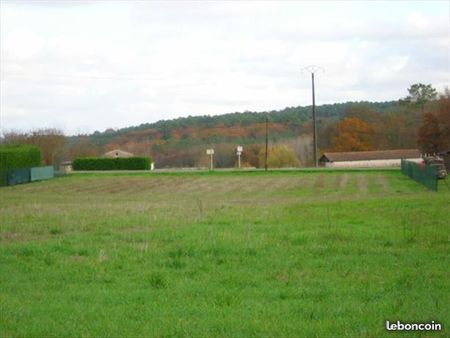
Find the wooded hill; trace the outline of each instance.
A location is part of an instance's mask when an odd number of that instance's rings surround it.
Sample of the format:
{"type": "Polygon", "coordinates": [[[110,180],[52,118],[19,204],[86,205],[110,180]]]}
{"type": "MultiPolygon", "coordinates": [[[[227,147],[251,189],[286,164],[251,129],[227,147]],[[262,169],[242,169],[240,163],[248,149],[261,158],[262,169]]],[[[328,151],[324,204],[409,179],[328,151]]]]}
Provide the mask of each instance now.
{"type": "MultiPolygon", "coordinates": [[[[271,123],[285,125],[298,131],[301,124],[311,119],[312,107],[308,106],[303,107],[299,106],[297,107],[288,107],[281,110],[276,110],[261,112],[238,112],[213,116],[206,115],[202,116],[194,116],[182,117],[170,120],[163,120],[153,123],[145,123],[138,126],[123,128],[117,130],[109,129],[103,132],[97,131],[90,135],[80,135],[74,138],[88,136],[90,141],[97,145],[102,146],[106,145],[116,139],[128,135],[145,131],[150,133],[150,135],[160,134],[158,138],[168,139],[179,134],[181,130],[188,129],[190,130],[200,128],[229,128],[229,137],[233,139],[239,136],[229,127],[241,127],[247,130],[249,126],[265,123],[267,117],[271,123]]],[[[394,112],[398,112],[401,108],[398,101],[378,102],[372,102],[362,101],[360,102],[351,102],[331,104],[316,106],[316,110],[319,122],[329,119],[337,121],[346,115],[349,110],[353,110],[361,108],[381,113],[394,112]]],[[[206,140],[202,138],[203,141],[209,141],[214,144],[217,140],[213,135],[209,135],[206,140]]],[[[227,131],[222,135],[218,136],[218,140],[223,140],[223,137],[227,138],[227,131]]],[[[195,135],[182,135],[186,138],[191,136],[195,135]]]]}
{"type": "MultiPolygon", "coordinates": [[[[192,116],[143,124],[117,130],[109,129],[103,132],[96,132],[90,135],[79,135],[70,139],[72,157],[99,154],[104,151],[119,148],[140,155],[150,155],[155,159],[157,167],[182,167],[207,166],[206,147],[214,147],[216,151],[215,162],[218,167],[230,167],[235,165],[236,158],[234,148],[239,144],[244,145],[244,165],[260,167],[261,149],[265,139],[265,122],[267,117],[269,124],[269,139],[274,157],[278,151],[285,154],[280,157],[292,158],[287,162],[279,157],[273,165],[306,165],[311,161],[312,109],[310,105],[303,107],[290,107],[275,111],[233,113],[215,116],[192,116]]],[[[369,138],[374,139],[370,143],[376,142],[376,125],[383,125],[383,135],[386,131],[383,121],[389,120],[392,127],[398,126],[405,133],[405,121],[413,122],[415,114],[407,114],[407,109],[397,101],[387,102],[353,102],[330,104],[317,106],[319,145],[321,149],[334,149],[333,138],[337,132],[338,122],[347,117],[359,118],[350,122],[350,127],[368,135],[361,135],[363,140],[369,138]]],[[[405,138],[399,137],[398,131],[392,130],[391,142],[387,142],[384,134],[376,148],[396,148],[415,145],[415,139],[411,142],[410,137],[416,132],[417,122],[412,130],[406,131],[405,138]]],[[[372,148],[369,144],[355,147],[372,148]]]]}
{"type": "MultiPolygon", "coordinates": [[[[275,111],[233,113],[215,116],[193,116],[144,124],[117,130],[109,129],[103,132],[95,132],[89,135],[65,136],[62,131],[55,129],[40,129],[27,132],[5,132],[0,139],[0,144],[30,144],[38,146],[42,152],[43,162],[47,165],[53,164],[56,168],[60,162],[81,157],[98,156],[112,149],[121,149],[132,153],[136,156],[149,156],[156,161],[156,168],[173,167],[207,167],[210,162],[204,150],[211,147],[215,149],[214,161],[216,167],[232,167],[236,165],[236,145],[244,146],[242,161],[243,166],[264,167],[266,118],[269,126],[269,147],[268,158],[270,167],[308,166],[312,164],[312,110],[310,105],[305,107],[291,107],[275,111]]],[[[409,95],[397,101],[381,102],[350,102],[317,106],[317,126],[319,151],[355,151],[412,148],[417,148],[426,153],[444,152],[450,150],[450,91],[446,88],[443,93],[439,93],[430,85],[418,83],[408,88],[409,95]]]]}

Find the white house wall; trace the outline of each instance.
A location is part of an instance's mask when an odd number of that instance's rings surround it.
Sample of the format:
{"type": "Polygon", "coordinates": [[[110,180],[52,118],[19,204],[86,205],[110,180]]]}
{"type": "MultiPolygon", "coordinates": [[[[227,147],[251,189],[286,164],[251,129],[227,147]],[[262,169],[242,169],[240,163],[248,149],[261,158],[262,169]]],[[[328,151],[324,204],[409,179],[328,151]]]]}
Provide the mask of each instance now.
{"type": "MultiPolygon", "coordinates": [[[[400,167],[401,163],[401,159],[393,159],[389,160],[375,160],[353,161],[326,162],[325,167],[342,168],[363,168],[386,167],[400,167]]],[[[417,162],[421,162],[424,160],[421,158],[414,158],[412,159],[408,159],[406,160],[417,162]]]]}

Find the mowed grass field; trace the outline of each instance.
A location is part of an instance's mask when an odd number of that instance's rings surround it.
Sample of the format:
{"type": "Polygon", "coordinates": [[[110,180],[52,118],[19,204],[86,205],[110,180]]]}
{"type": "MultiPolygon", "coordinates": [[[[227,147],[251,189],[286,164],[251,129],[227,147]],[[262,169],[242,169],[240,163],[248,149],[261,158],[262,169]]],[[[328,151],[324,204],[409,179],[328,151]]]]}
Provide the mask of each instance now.
{"type": "MultiPolygon", "coordinates": [[[[189,337],[336,336],[361,337],[398,336],[405,337],[405,333],[385,331],[385,321],[436,321],[443,324],[444,331],[424,334],[428,336],[448,336],[450,321],[449,295],[450,191],[441,181],[439,193],[431,192],[396,171],[319,171],[313,172],[225,173],[181,174],[75,175],[32,184],[0,188],[0,336],[62,336],[79,337],[102,336],[189,337]]],[[[421,334],[408,332],[407,337],[421,334]]]]}

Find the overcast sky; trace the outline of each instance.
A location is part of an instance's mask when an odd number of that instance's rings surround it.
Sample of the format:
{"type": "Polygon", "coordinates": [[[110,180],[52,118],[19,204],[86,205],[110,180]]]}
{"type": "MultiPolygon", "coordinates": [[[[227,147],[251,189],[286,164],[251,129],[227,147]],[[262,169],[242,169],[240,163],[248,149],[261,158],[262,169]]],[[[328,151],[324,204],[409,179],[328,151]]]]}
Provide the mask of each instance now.
{"type": "Polygon", "coordinates": [[[440,91],[449,85],[450,11],[448,1],[328,2],[287,1],[283,2],[225,1],[210,2],[167,1],[161,2],[139,1],[1,1],[1,44],[1,130],[57,127],[70,134],[130,126],[188,115],[213,115],[246,110],[261,111],[311,104],[310,74],[302,74],[301,68],[313,64],[325,69],[316,76],[316,104],[364,100],[377,101],[394,100],[407,95],[407,87],[416,82],[431,84],[440,91]]]}

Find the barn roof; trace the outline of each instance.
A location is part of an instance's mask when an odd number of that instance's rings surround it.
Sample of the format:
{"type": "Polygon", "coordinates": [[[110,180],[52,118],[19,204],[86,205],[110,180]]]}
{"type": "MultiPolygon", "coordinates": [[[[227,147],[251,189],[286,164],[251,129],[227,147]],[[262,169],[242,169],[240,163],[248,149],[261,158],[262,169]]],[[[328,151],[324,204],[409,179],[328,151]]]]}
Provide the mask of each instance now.
{"type": "Polygon", "coordinates": [[[343,152],[325,152],[319,161],[327,161],[331,162],[344,161],[353,161],[376,160],[401,159],[404,158],[420,158],[422,153],[417,149],[399,149],[395,150],[369,151],[343,152]]]}

